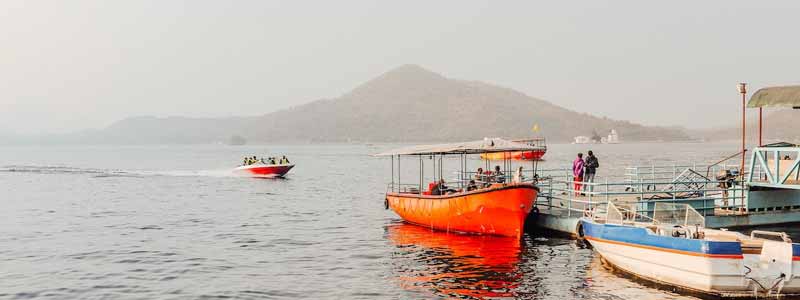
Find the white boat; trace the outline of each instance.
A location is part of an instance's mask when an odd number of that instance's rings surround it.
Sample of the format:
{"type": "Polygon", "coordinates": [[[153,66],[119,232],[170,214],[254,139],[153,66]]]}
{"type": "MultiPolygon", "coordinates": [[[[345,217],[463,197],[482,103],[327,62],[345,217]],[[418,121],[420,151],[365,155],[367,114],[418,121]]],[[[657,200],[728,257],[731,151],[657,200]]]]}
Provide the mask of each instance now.
{"type": "Polygon", "coordinates": [[[608,136],[606,137],[604,142],[602,143],[611,144],[616,144],[620,143],[619,136],[616,130],[612,129],[608,136]]]}
{"type": "Polygon", "coordinates": [[[575,139],[574,140],[573,144],[587,144],[591,143],[591,139],[587,136],[577,136],[573,138],[575,139]]]}
{"type": "Polygon", "coordinates": [[[800,252],[800,244],[792,243],[785,233],[753,231],[749,237],[737,232],[704,228],[704,217],[687,204],[657,203],[650,219],[636,214],[634,209],[624,210],[610,203],[605,214],[594,214],[581,220],[578,232],[595,250],[604,262],[616,269],[643,279],[688,290],[724,297],[746,297],[799,295],[800,289],[800,252]]]}

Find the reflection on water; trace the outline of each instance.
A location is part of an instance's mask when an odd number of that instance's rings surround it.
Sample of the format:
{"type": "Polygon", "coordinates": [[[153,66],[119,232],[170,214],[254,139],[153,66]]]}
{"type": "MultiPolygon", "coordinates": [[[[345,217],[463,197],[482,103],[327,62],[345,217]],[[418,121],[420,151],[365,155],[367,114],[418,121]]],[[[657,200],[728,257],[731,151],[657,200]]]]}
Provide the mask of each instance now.
{"type": "Polygon", "coordinates": [[[418,226],[401,223],[387,226],[388,239],[397,247],[392,256],[393,272],[400,287],[405,289],[432,293],[438,296],[466,298],[489,298],[514,296],[513,290],[517,288],[522,277],[517,268],[520,258],[520,241],[514,238],[462,235],[434,231],[418,226]]]}
{"type": "Polygon", "coordinates": [[[393,223],[385,227],[388,239],[395,248],[390,259],[392,279],[398,287],[423,298],[439,297],[444,298],[481,299],[515,298],[530,299],[696,299],[692,297],[649,286],[642,282],[623,277],[604,268],[599,258],[577,241],[558,237],[543,236],[538,233],[527,233],[521,241],[513,238],[457,234],[434,231],[419,226],[402,223],[393,223]]]}

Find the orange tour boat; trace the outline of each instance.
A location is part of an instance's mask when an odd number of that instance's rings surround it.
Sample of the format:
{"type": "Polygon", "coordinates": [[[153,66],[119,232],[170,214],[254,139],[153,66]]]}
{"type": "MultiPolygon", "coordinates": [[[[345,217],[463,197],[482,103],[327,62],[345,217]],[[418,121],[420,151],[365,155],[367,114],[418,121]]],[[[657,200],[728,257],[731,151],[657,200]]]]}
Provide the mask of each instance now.
{"type": "Polygon", "coordinates": [[[492,160],[504,160],[508,159],[513,160],[541,160],[547,150],[545,138],[532,138],[534,139],[516,140],[512,142],[522,143],[537,148],[530,151],[515,151],[503,152],[487,153],[481,154],[481,159],[492,160]]]}
{"type": "MultiPolygon", "coordinates": [[[[511,163],[506,160],[504,164],[505,171],[479,174],[465,171],[467,163],[467,155],[515,151],[529,151],[534,149],[530,145],[498,139],[485,139],[480,141],[464,143],[418,146],[388,151],[377,156],[392,156],[392,181],[387,190],[385,201],[386,209],[390,208],[407,222],[441,231],[521,237],[525,221],[535,202],[538,190],[534,183],[535,175],[526,180],[521,167],[511,177],[511,163]],[[419,160],[419,184],[405,184],[400,181],[400,163],[403,156],[417,156],[419,160]],[[457,178],[448,182],[443,179],[443,160],[445,156],[460,156],[461,168],[457,178]],[[424,170],[424,158],[433,158],[433,182],[423,188],[424,170]]],[[[535,174],[535,164],[533,164],[533,174],[535,174]]]]}

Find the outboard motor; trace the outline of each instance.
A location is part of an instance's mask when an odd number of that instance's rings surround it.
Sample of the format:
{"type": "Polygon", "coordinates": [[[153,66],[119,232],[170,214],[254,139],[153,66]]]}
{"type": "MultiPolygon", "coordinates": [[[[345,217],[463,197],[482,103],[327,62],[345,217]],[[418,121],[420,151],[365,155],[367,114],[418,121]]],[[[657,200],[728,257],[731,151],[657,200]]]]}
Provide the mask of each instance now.
{"type": "Polygon", "coordinates": [[[782,288],[793,276],[792,270],[793,254],[793,249],[791,241],[785,233],[780,232],[760,231],[756,230],[751,233],[751,239],[758,235],[767,235],[780,237],[783,241],[764,240],[761,253],[757,260],[749,261],[745,261],[746,272],[744,277],[750,280],[753,286],[755,295],[761,292],[767,295],[780,294],[782,288]]]}
{"type": "Polygon", "coordinates": [[[732,187],[734,184],[735,179],[738,175],[738,170],[734,169],[730,169],[726,170],[721,170],[717,173],[716,178],[716,179],[719,183],[719,187],[725,189],[732,187]]]}

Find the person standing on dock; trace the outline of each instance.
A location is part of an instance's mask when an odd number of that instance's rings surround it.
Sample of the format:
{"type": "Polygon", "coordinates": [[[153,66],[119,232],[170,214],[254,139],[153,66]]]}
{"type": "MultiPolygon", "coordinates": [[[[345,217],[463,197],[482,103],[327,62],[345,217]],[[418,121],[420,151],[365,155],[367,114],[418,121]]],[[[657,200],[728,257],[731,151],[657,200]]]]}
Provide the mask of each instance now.
{"type": "Polygon", "coordinates": [[[585,165],[584,178],[585,185],[584,186],[584,191],[593,192],[593,185],[595,178],[596,170],[599,166],[599,162],[596,156],[595,157],[593,153],[590,149],[587,153],[587,157],[584,164],[585,165]]]}
{"type": "Polygon", "coordinates": [[[576,158],[573,162],[572,168],[574,180],[574,189],[576,196],[580,196],[581,188],[582,187],[581,182],[583,181],[584,169],[585,162],[584,162],[582,153],[578,153],[576,158]]]}

